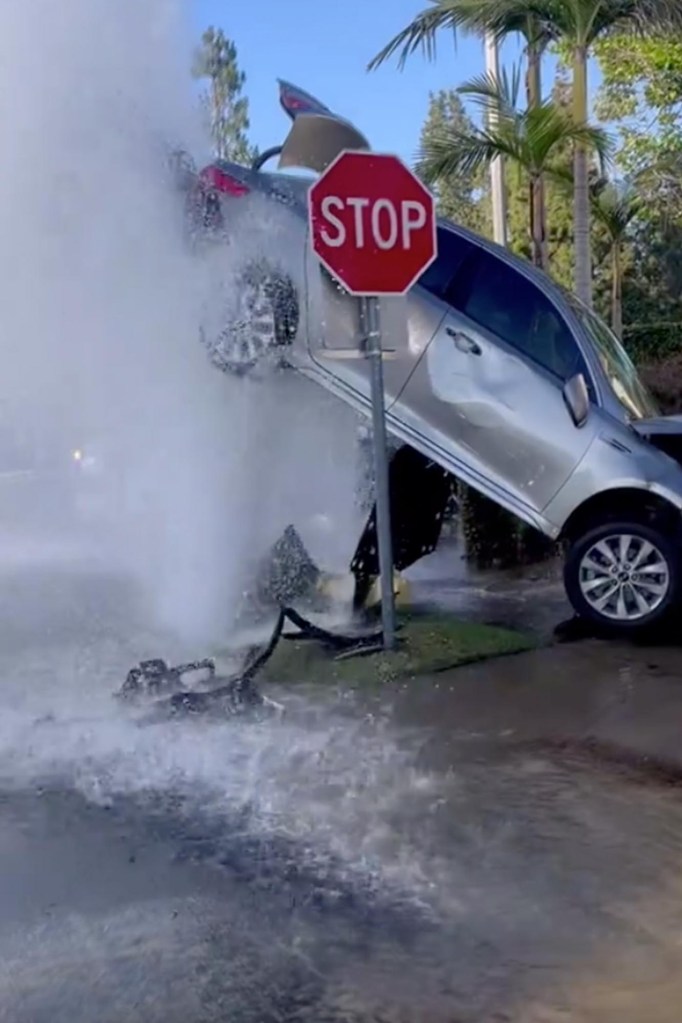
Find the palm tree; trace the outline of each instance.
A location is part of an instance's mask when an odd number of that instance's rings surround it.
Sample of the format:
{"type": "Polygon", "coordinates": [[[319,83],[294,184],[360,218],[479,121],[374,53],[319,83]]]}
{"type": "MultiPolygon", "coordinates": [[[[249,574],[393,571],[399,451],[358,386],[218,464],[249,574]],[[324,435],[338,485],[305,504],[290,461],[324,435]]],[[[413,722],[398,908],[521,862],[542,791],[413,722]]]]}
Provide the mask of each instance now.
{"type": "MultiPolygon", "coordinates": [[[[542,99],[541,70],[542,55],[551,38],[531,12],[519,10],[518,14],[508,19],[498,19],[498,0],[430,0],[431,6],[419,13],[410,25],[391,40],[383,50],[375,56],[368,66],[369,71],[375,69],[395,54],[399,54],[399,68],[403,67],[408,57],[419,48],[431,60],[436,55],[436,36],[443,29],[451,30],[455,41],[457,29],[491,37],[497,42],[510,33],[518,33],[525,39],[527,63],[526,84],[526,101],[529,109],[540,104],[542,99]]],[[[533,209],[537,235],[542,238],[543,264],[546,260],[546,205],[543,174],[533,179],[531,205],[533,209]]],[[[495,125],[496,110],[491,109],[490,127],[495,125]]]]}
{"type": "MultiPolygon", "coordinates": [[[[406,29],[392,40],[369,66],[375,67],[393,53],[401,51],[401,64],[414,51],[421,47],[429,56],[435,56],[435,35],[442,28],[465,28],[476,31],[491,31],[503,37],[512,32],[518,32],[524,19],[530,18],[540,39],[559,40],[569,48],[572,56],[573,78],[573,115],[577,126],[586,124],[589,112],[587,70],[590,51],[597,40],[616,28],[635,31],[678,30],[682,27],[682,4],[677,0],[431,0],[432,6],[421,12],[406,29]]],[[[591,305],[592,281],[590,234],[590,203],[587,142],[576,138],[574,142],[574,224],[575,246],[575,291],[586,304],[591,305]]]]}
{"type": "Polygon", "coordinates": [[[623,273],[622,256],[623,244],[629,227],[643,209],[644,201],[640,193],[631,186],[619,187],[617,183],[600,180],[591,187],[591,206],[593,215],[605,228],[609,238],[612,274],[611,303],[611,324],[615,334],[622,338],[622,293],[623,273]]]}
{"type": "Polygon", "coordinates": [[[410,56],[419,49],[429,59],[435,59],[437,35],[444,30],[451,30],[454,42],[458,30],[483,36],[487,31],[500,40],[509,34],[518,33],[525,39],[528,64],[526,83],[528,107],[541,100],[541,58],[546,47],[553,37],[547,33],[543,24],[535,15],[529,2],[527,7],[518,2],[516,10],[511,10],[511,3],[498,0],[429,0],[430,6],[418,13],[410,24],[393,38],[368,64],[368,70],[374,70],[393,56],[398,55],[398,65],[401,70],[410,56]]]}
{"type": "MultiPolygon", "coordinates": [[[[588,87],[588,59],[595,42],[615,28],[644,32],[665,28],[680,28],[682,24],[682,7],[674,0],[531,0],[532,8],[548,33],[568,46],[572,55],[573,81],[572,79],[574,117],[577,123],[584,123],[589,113],[588,87]]],[[[589,306],[592,300],[592,275],[590,226],[591,198],[587,146],[577,140],[574,146],[574,228],[575,250],[575,292],[589,306]]],[[[498,0],[502,5],[511,4],[513,10],[517,9],[521,0],[498,0]]]]}
{"type": "Polygon", "coordinates": [[[427,182],[434,183],[460,173],[472,174],[482,165],[501,155],[528,175],[530,200],[529,219],[532,259],[536,266],[548,271],[548,265],[544,234],[544,219],[537,205],[538,183],[549,170],[563,146],[579,142],[605,159],[610,151],[610,141],[602,130],[576,123],[570,113],[554,101],[544,100],[522,110],[517,110],[520,76],[516,68],[510,75],[503,71],[498,83],[488,76],[482,75],[463,85],[458,91],[469,96],[486,111],[493,105],[497,114],[495,125],[475,129],[468,133],[449,129],[425,143],[418,155],[419,171],[427,182]]]}

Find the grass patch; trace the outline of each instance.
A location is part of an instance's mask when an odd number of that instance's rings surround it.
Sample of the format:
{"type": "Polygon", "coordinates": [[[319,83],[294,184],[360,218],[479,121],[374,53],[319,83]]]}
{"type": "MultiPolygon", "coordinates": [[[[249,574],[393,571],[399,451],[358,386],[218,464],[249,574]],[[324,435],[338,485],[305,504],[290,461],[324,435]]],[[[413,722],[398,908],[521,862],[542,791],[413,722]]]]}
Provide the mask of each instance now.
{"type": "Polygon", "coordinates": [[[285,683],[306,682],[337,683],[349,686],[375,685],[440,671],[492,657],[524,651],[536,645],[532,637],[509,629],[460,621],[446,614],[399,615],[399,646],[394,652],[382,652],[339,660],[319,643],[308,640],[282,640],[260,676],[267,681],[285,683]]]}

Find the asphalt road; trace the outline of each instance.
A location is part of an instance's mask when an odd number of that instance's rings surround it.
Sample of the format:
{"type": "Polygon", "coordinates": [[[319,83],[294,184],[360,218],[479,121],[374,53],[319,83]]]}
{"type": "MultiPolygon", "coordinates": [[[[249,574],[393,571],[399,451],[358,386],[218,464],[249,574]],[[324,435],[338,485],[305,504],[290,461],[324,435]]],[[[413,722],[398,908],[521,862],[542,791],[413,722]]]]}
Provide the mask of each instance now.
{"type": "Polygon", "coordinates": [[[170,639],[143,628],[139,600],[130,582],[65,541],[37,544],[14,537],[2,547],[0,601],[0,1020],[9,1023],[173,1023],[303,1021],[319,1023],[502,1023],[583,1023],[678,1023],[682,992],[682,900],[682,809],[677,793],[601,769],[575,755],[483,738],[464,718],[456,723],[396,716],[391,699],[367,704],[343,694],[299,691],[277,694],[288,706],[284,721],[259,724],[176,722],[144,727],[110,698],[130,663],[148,654],[177,653],[170,639]]]}

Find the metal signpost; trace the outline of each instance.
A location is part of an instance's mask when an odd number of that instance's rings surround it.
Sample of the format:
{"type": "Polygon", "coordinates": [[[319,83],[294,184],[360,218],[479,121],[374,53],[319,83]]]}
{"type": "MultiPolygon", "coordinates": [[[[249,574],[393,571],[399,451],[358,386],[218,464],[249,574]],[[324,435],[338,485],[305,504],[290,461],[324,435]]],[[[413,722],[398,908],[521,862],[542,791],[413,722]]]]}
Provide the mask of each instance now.
{"type": "Polygon", "coordinates": [[[366,332],[365,354],[370,360],[377,534],[381,585],[383,642],[386,650],[395,647],[395,611],[388,461],[387,453],[379,296],[403,296],[435,258],[437,251],[434,202],[431,194],[413,173],[395,156],[346,150],[335,159],[309,190],[309,206],[312,246],[319,260],[350,294],[360,298],[366,332]]]}

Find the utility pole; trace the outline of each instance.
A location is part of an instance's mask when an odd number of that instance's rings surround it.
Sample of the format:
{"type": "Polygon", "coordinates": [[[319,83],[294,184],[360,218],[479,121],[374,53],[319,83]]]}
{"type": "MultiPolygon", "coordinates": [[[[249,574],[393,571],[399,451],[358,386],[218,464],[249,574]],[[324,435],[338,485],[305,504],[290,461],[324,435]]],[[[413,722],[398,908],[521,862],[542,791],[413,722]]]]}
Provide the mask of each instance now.
{"type": "MultiPolygon", "coordinates": [[[[493,224],[493,235],[494,241],[503,246],[507,246],[507,207],[505,181],[505,171],[503,158],[499,156],[493,159],[490,164],[490,177],[493,224]]],[[[489,77],[497,83],[499,82],[499,61],[498,40],[494,34],[486,32],[484,40],[486,71],[489,77]]],[[[496,122],[496,115],[491,107],[489,115],[489,127],[493,128],[496,122]]]]}

